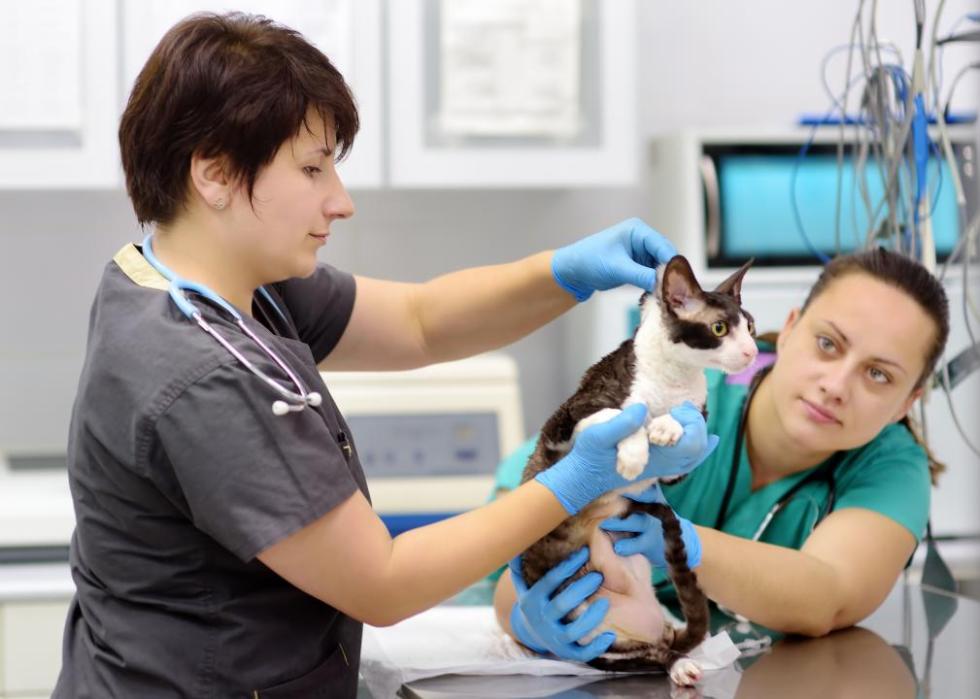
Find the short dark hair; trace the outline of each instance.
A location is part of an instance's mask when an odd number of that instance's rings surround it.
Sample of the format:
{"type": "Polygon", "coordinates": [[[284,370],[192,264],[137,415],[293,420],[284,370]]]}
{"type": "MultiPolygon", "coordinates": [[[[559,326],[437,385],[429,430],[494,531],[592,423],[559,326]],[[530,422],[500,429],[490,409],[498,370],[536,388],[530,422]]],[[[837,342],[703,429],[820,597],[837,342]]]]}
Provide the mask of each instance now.
{"type": "Polygon", "coordinates": [[[184,18],[164,35],[137,77],[119,126],[119,142],[127,189],[139,222],[171,223],[185,203],[190,162],[194,154],[207,158],[224,157],[229,176],[244,184],[251,199],[259,171],[270,163],[283,143],[298,133],[310,108],[317,110],[326,123],[334,125],[340,159],[347,154],[360,125],[356,105],[348,85],[329,59],[298,32],[260,16],[237,13],[220,14],[200,13],[184,18]]]}

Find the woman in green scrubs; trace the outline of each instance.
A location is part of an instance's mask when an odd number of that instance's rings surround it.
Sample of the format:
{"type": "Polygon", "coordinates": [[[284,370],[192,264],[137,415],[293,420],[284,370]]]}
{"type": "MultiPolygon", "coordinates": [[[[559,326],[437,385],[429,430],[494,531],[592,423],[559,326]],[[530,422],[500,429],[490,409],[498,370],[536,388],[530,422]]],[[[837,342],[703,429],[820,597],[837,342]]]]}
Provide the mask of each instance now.
{"type": "MultiPolygon", "coordinates": [[[[928,381],[948,337],[948,304],[941,284],[919,264],[893,253],[877,250],[837,258],[826,267],[801,308],[793,310],[772,343],[760,342],[760,360],[744,375],[730,376],[708,370],[708,430],[721,438],[718,448],[685,480],[663,488],[663,495],[681,519],[685,537],[701,586],[714,602],[774,630],[817,636],[860,621],[882,603],[924,533],[929,512],[930,484],[941,469],[918,439],[905,417],[928,381]]],[[[517,607],[509,572],[499,580],[495,602],[501,624],[510,631],[512,614],[519,614],[538,642],[556,634],[560,620],[547,625],[547,595],[521,594],[517,607]]],[[[660,524],[649,515],[636,515],[610,527],[637,535],[628,552],[644,552],[654,564],[655,583],[664,581],[660,524]]],[[[535,443],[532,439],[499,466],[497,490],[514,488],[535,443]]]]}

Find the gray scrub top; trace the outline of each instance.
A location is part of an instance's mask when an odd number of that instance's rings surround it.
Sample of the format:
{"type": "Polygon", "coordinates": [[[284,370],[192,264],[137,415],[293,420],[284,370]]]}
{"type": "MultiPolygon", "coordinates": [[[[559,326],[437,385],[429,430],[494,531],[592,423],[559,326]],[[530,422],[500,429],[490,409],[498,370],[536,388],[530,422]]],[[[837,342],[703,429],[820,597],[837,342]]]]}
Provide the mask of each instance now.
{"type": "MultiPolygon", "coordinates": [[[[68,450],[69,478],[77,521],[70,549],[71,571],[77,590],[66,621],[62,668],[54,698],[253,697],[355,697],[362,624],[294,587],[255,559],[258,553],[319,518],[359,490],[367,496],[367,485],[347,426],[315,367],[335,346],[349,322],[356,286],[352,276],[321,264],[310,278],[285,281],[267,288],[286,317],[282,317],[257,293],[249,326],[296,372],[308,389],[322,393],[322,406],[275,417],[270,406],[279,396],[194,323],[182,316],[166,291],[167,285],[134,245],[126,245],[106,267],[91,312],[87,350],[71,421],[68,450]]],[[[236,348],[269,376],[293,388],[284,373],[216,307],[192,292],[189,298],[236,348]]]]}

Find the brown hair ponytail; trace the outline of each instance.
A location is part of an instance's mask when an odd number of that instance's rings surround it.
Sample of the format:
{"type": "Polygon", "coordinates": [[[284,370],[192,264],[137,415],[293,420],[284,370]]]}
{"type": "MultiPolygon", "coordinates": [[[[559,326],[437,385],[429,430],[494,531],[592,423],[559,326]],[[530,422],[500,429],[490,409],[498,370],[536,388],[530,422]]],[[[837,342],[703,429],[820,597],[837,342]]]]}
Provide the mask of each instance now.
{"type": "Polygon", "coordinates": [[[926,454],[930,475],[930,479],[933,486],[937,485],[939,475],[946,471],[947,468],[945,463],[939,461],[932,452],[922,435],[920,427],[918,423],[911,415],[908,414],[898,422],[905,426],[924,450],[926,454]]]}

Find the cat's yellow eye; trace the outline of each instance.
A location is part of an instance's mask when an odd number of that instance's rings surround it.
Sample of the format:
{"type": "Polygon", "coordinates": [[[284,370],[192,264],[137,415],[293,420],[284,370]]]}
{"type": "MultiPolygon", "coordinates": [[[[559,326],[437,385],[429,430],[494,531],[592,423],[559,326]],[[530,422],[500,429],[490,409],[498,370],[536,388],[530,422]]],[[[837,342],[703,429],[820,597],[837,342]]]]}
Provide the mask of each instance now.
{"type": "Polygon", "coordinates": [[[748,324],[748,331],[750,335],[754,337],[756,333],[756,329],[754,323],[755,322],[749,321],[748,324]]]}
{"type": "Polygon", "coordinates": [[[718,337],[724,337],[728,332],[728,325],[723,321],[716,321],[711,325],[711,329],[714,335],[718,337]]]}

